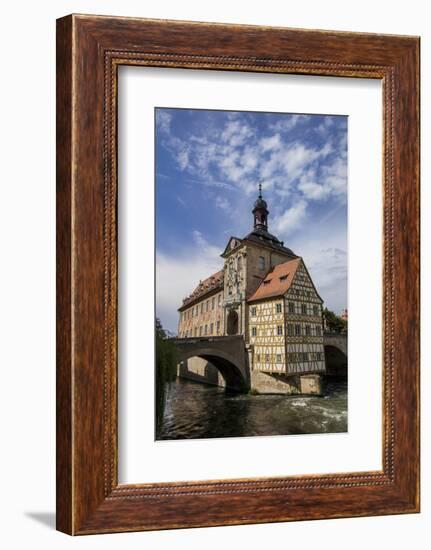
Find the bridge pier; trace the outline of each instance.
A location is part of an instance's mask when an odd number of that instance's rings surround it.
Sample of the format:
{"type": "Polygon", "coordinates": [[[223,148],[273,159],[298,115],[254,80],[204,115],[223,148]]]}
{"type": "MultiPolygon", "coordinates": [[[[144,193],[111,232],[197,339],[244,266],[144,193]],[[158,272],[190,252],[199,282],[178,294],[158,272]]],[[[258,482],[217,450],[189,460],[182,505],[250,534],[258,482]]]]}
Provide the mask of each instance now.
{"type": "Polygon", "coordinates": [[[263,394],[301,395],[322,395],[322,378],[320,374],[307,374],[297,375],[271,374],[258,371],[252,371],[251,376],[251,388],[258,393],[263,394]]]}

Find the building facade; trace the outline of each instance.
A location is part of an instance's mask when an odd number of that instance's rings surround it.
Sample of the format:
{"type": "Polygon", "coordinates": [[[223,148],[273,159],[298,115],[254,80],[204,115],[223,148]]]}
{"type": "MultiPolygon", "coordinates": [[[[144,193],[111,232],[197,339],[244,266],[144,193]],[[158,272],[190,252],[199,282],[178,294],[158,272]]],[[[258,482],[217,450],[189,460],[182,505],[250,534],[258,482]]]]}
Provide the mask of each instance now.
{"type": "Polygon", "coordinates": [[[259,195],[253,207],[253,230],[243,238],[231,236],[221,256],[224,262],[223,269],[199,283],[190,295],[185,298],[179,310],[178,337],[185,338],[211,336],[242,335],[247,349],[251,371],[287,376],[310,373],[320,373],[325,371],[323,336],[322,300],[318,293],[302,258],[298,256],[281,241],[268,231],[268,209],[259,187],[259,195]]]}

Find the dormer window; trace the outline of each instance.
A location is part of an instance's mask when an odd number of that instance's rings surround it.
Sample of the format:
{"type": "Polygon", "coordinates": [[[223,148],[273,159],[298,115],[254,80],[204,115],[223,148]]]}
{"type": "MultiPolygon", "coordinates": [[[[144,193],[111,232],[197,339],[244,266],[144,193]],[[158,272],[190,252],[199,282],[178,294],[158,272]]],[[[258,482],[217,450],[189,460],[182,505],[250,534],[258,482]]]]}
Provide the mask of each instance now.
{"type": "Polygon", "coordinates": [[[271,281],[271,279],[266,279],[263,281],[264,285],[265,285],[269,284],[271,281]]]}
{"type": "Polygon", "coordinates": [[[279,277],[280,282],[281,281],[285,281],[287,279],[288,275],[288,274],[284,275],[283,275],[279,277]]]}

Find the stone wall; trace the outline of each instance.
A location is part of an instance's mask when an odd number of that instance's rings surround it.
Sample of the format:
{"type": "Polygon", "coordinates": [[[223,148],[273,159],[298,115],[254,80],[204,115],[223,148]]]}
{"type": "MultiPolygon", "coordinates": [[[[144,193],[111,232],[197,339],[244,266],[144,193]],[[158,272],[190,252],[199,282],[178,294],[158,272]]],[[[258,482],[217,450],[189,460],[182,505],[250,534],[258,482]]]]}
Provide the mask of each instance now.
{"type": "Polygon", "coordinates": [[[216,367],[209,362],[198,357],[193,357],[180,363],[177,368],[177,374],[179,377],[194,381],[211,385],[215,385],[223,387],[226,385],[223,377],[216,367]]]}
{"type": "Polygon", "coordinates": [[[316,374],[287,376],[278,374],[266,373],[258,371],[252,371],[251,376],[251,385],[252,389],[259,393],[266,394],[302,395],[321,395],[322,391],[321,376],[316,374]]]}

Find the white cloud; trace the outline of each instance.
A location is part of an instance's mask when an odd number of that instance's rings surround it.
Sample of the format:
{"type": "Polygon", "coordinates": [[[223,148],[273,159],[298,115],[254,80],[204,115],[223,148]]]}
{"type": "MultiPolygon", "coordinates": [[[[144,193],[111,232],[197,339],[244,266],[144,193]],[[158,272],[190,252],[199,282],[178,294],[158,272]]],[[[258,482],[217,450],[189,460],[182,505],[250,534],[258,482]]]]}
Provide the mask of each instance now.
{"type": "Polygon", "coordinates": [[[323,135],[327,134],[328,130],[333,127],[334,123],[333,117],[331,116],[325,116],[320,124],[315,129],[315,131],[321,135],[323,135]]]}
{"type": "Polygon", "coordinates": [[[295,203],[292,207],[284,211],[285,212],[275,219],[273,223],[276,233],[283,236],[287,236],[294,231],[300,227],[303,223],[306,217],[307,204],[305,200],[301,199],[295,203]]]}
{"type": "Polygon", "coordinates": [[[185,170],[189,164],[189,154],[188,150],[184,149],[184,150],[179,151],[177,157],[177,161],[181,170],[185,170]]]}
{"type": "Polygon", "coordinates": [[[295,142],[294,145],[290,144],[279,149],[271,154],[269,160],[261,163],[260,172],[261,177],[268,178],[278,174],[284,174],[286,180],[291,181],[295,180],[317,160],[325,158],[332,153],[332,148],[329,144],[325,144],[321,149],[311,148],[306,146],[300,142],[295,142]]]}
{"type": "Polygon", "coordinates": [[[322,168],[322,172],[324,181],[334,195],[343,195],[347,193],[347,159],[342,156],[338,156],[332,163],[327,165],[322,168]]]}
{"type": "Polygon", "coordinates": [[[331,196],[343,198],[347,193],[347,162],[343,155],[336,157],[331,161],[322,166],[320,175],[318,177],[314,169],[306,170],[299,179],[298,189],[307,200],[322,200],[331,196]]]}
{"type": "Polygon", "coordinates": [[[263,152],[271,151],[280,149],[281,145],[280,134],[278,133],[268,137],[262,138],[259,143],[260,147],[263,152]]]}
{"type": "Polygon", "coordinates": [[[194,290],[199,281],[208,277],[222,268],[223,263],[220,257],[221,250],[217,247],[210,244],[199,231],[195,230],[192,234],[191,242],[186,246],[175,256],[171,256],[158,252],[156,258],[156,303],[157,315],[161,320],[164,327],[169,330],[176,333],[178,322],[178,314],[177,309],[182,305],[182,300],[194,290]]]}
{"type": "Polygon", "coordinates": [[[347,255],[345,250],[335,247],[321,248],[323,242],[318,243],[314,243],[314,250],[305,250],[301,252],[318,291],[325,302],[326,307],[333,310],[338,313],[347,306],[347,255]]]}
{"type": "MultiPolygon", "coordinates": [[[[346,160],[344,152],[339,153],[337,159],[333,159],[334,149],[329,140],[320,147],[313,147],[298,140],[293,141],[289,136],[289,131],[301,123],[312,118],[308,115],[291,115],[268,126],[274,133],[261,138],[254,128],[237,115],[228,117],[222,128],[207,129],[205,134],[191,135],[184,139],[179,139],[170,132],[172,115],[168,112],[158,112],[158,123],[162,131],[163,144],[172,154],[179,169],[193,177],[190,181],[212,187],[228,187],[240,189],[247,195],[255,193],[258,182],[264,182],[264,190],[271,190],[282,201],[297,191],[304,200],[323,200],[330,196],[342,196],[346,189],[346,160]],[[317,163],[321,168],[319,178],[308,176],[314,169],[317,163]]],[[[333,124],[331,117],[326,117],[321,124],[326,127],[333,124]]]]}
{"type": "Polygon", "coordinates": [[[298,185],[298,188],[303,194],[307,199],[318,200],[326,198],[330,193],[330,189],[323,185],[318,184],[310,180],[302,179],[298,185]]]}
{"type": "Polygon", "coordinates": [[[232,147],[237,147],[243,145],[248,139],[252,137],[254,132],[250,126],[241,122],[238,120],[231,120],[227,122],[223,131],[221,134],[221,140],[226,143],[227,143],[232,147]]]}
{"type": "Polygon", "coordinates": [[[219,208],[228,212],[230,211],[230,203],[226,198],[221,196],[217,196],[215,200],[215,204],[217,208],[219,208]]]}
{"type": "Polygon", "coordinates": [[[272,130],[288,133],[300,123],[308,121],[311,115],[303,115],[293,114],[288,117],[284,117],[279,119],[278,121],[271,125],[272,130]]]}
{"type": "Polygon", "coordinates": [[[255,169],[258,163],[259,157],[257,149],[255,147],[247,146],[244,150],[241,156],[241,163],[245,169],[249,172],[255,169]]]}
{"type": "Polygon", "coordinates": [[[166,133],[170,132],[170,126],[172,119],[172,115],[169,111],[157,109],[156,112],[156,122],[157,126],[162,132],[166,133]]]}

